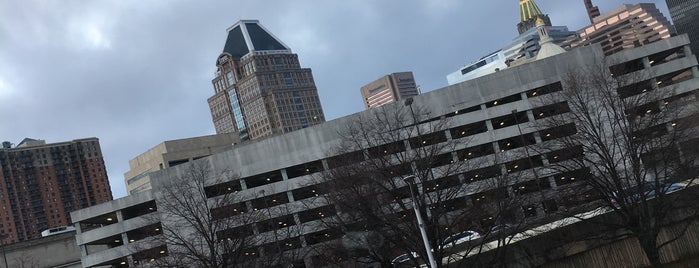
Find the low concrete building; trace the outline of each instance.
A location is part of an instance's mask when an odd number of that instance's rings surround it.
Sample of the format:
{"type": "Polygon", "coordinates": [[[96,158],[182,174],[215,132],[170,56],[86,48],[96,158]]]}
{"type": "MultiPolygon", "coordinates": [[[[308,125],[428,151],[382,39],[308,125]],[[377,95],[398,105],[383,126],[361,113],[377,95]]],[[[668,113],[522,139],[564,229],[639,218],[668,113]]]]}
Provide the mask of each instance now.
{"type": "MultiPolygon", "coordinates": [[[[537,128],[537,122],[553,115],[567,113],[566,109],[543,101],[566,87],[564,78],[568,71],[602,62],[611,67],[609,76],[621,76],[641,72],[651,75],[649,86],[659,89],[672,84],[672,98],[680,96],[689,103],[694,102],[699,94],[699,71],[696,57],[691,53],[687,36],[678,36],[607,56],[600,45],[585,46],[560,54],[416,96],[410,105],[427,109],[433,118],[419,123],[418,127],[443,118],[450,118],[448,129],[422,134],[441,137],[447,141],[456,141],[457,146],[444,153],[448,160],[459,161],[474,148],[479,148],[478,157],[489,157],[507,151],[509,155],[508,163],[482,161],[485,166],[452,175],[459,185],[467,185],[466,190],[452,197],[452,211],[477,204],[482,196],[491,196],[493,191],[517,197],[530,196],[533,201],[514,212],[528,222],[540,220],[558,210],[571,209],[590,201],[588,189],[580,178],[590,174],[586,171],[573,174],[579,179],[547,167],[554,162],[566,161],[577,156],[563,152],[569,148],[536,153],[530,156],[525,150],[530,146],[546,147],[549,141],[574,134],[575,131],[537,128]],[[520,175],[502,185],[496,185],[492,181],[500,172],[520,175]],[[625,73],[618,73],[614,66],[637,66],[625,73]],[[485,169],[496,172],[473,173],[485,169]]],[[[213,204],[225,194],[234,193],[237,203],[231,206],[212,208],[230,211],[231,207],[267,211],[283,207],[292,208],[269,213],[269,217],[243,226],[254,230],[254,236],[270,236],[270,222],[280,230],[295,228],[302,231],[296,236],[284,240],[285,251],[308,251],[299,262],[307,267],[321,267],[327,264],[327,259],[315,257],[309,249],[340,238],[339,234],[324,229],[321,220],[336,214],[331,205],[319,201],[316,177],[339,166],[333,160],[343,139],[340,133],[346,126],[363,118],[375,116],[380,109],[369,110],[308,128],[243,144],[199,160],[211,168],[214,175],[233,170],[238,175],[223,183],[212,177],[206,184],[208,202],[213,204]]],[[[193,163],[186,163],[152,173],[153,190],[73,212],[71,216],[77,228],[77,243],[82,249],[83,266],[118,265],[126,266],[161,253],[166,257],[168,245],[154,243],[144,235],[157,236],[160,222],[147,221],[157,208],[157,199],[162,183],[186,173],[193,163]],[[151,256],[132,254],[133,248],[148,249],[151,256]],[[90,251],[89,246],[106,245],[110,248],[102,251],[90,251]]],[[[251,255],[262,256],[278,242],[267,243],[250,246],[251,255]]],[[[401,140],[403,152],[410,152],[415,140],[401,140]]],[[[364,158],[377,149],[384,153],[383,144],[360,152],[364,158]]],[[[433,172],[436,180],[444,179],[439,172],[433,172]]],[[[638,91],[642,89],[630,84],[624,86],[638,91]]],[[[404,103],[391,103],[384,106],[399,105],[404,103]]]]}
{"type": "MultiPolygon", "coordinates": [[[[31,268],[35,267],[68,268],[77,268],[81,267],[81,254],[75,240],[75,232],[69,232],[25,241],[4,246],[4,256],[9,267],[24,267],[31,268]]],[[[0,266],[4,267],[5,262],[0,262],[0,266]]]]}
{"type": "Polygon", "coordinates": [[[129,194],[140,192],[151,188],[150,179],[149,174],[155,171],[174,166],[230,149],[233,145],[239,143],[240,139],[236,133],[225,133],[227,134],[210,135],[197,137],[166,141],[157,145],[129,161],[130,170],[124,174],[127,190],[129,194]]]}

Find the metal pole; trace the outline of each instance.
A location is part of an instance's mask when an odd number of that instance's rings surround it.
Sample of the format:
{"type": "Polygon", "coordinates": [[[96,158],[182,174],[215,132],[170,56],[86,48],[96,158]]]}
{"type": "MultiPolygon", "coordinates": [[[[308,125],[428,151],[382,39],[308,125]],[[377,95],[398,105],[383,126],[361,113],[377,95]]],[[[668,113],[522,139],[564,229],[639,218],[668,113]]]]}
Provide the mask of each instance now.
{"type": "Polygon", "coordinates": [[[6,268],[9,268],[8,261],[7,263],[7,258],[5,248],[5,246],[4,239],[8,236],[4,235],[0,235],[0,241],[2,249],[3,256],[4,262],[6,268]]]}
{"type": "Polygon", "coordinates": [[[431,268],[436,268],[437,266],[428,238],[425,227],[425,225],[419,210],[419,205],[414,195],[413,190],[413,186],[415,175],[411,175],[403,179],[409,186],[410,191],[411,195],[411,199],[413,204],[413,209],[415,213],[422,238],[431,268]]]}

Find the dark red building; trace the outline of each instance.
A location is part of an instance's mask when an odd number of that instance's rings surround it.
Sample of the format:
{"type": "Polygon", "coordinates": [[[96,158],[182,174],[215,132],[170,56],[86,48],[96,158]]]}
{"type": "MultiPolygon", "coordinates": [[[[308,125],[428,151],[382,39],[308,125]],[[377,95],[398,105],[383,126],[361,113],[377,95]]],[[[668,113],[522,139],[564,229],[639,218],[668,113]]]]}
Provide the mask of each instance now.
{"type": "Polygon", "coordinates": [[[98,138],[90,138],[47,144],[42,140],[37,140],[26,138],[14,148],[10,142],[3,142],[0,154],[0,235],[4,243],[12,243],[40,237],[43,230],[55,227],[71,225],[70,212],[104,202],[112,200],[112,196],[98,138]]]}

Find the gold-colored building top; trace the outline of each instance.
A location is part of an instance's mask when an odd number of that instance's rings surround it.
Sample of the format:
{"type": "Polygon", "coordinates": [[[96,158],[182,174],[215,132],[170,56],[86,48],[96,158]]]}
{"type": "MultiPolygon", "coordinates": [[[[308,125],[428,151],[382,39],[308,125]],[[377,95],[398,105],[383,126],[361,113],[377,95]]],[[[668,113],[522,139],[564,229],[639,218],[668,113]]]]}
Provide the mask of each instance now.
{"type": "Polygon", "coordinates": [[[535,0],[519,0],[520,10],[520,21],[523,22],[538,16],[538,15],[542,15],[542,12],[534,1],[535,0]]]}

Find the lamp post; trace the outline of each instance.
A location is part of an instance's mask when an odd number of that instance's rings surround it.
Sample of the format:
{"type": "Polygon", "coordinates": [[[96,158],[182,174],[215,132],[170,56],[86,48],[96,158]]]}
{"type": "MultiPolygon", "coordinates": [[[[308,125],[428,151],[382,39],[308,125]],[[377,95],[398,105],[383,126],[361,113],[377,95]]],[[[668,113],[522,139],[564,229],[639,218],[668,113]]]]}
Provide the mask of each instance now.
{"type": "Polygon", "coordinates": [[[8,235],[2,234],[0,234],[0,246],[2,247],[2,251],[5,267],[5,268],[9,268],[8,261],[7,263],[7,258],[5,248],[5,243],[4,241],[7,236],[8,235]]]}
{"type": "Polygon", "coordinates": [[[409,185],[413,207],[417,220],[426,252],[431,268],[436,268],[437,266],[428,238],[426,231],[424,222],[419,209],[419,205],[415,197],[413,190],[415,175],[410,175],[402,179],[404,182],[409,185]]]}

